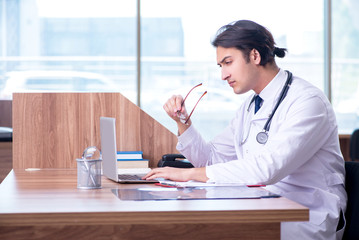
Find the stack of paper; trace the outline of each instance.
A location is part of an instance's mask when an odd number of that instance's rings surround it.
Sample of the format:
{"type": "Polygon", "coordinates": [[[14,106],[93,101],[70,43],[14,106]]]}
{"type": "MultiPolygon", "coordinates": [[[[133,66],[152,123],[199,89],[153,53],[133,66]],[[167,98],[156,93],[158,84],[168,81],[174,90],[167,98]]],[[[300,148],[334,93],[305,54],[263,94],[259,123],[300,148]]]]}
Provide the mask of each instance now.
{"type": "Polygon", "coordinates": [[[185,182],[177,182],[169,180],[164,180],[159,182],[164,186],[175,187],[209,187],[228,186],[246,186],[246,184],[242,183],[212,183],[193,181],[193,180],[185,182]]]}
{"type": "Polygon", "coordinates": [[[149,160],[147,159],[143,159],[143,152],[141,151],[121,151],[117,152],[117,165],[119,169],[128,168],[148,168],[149,166],[149,160]]]}

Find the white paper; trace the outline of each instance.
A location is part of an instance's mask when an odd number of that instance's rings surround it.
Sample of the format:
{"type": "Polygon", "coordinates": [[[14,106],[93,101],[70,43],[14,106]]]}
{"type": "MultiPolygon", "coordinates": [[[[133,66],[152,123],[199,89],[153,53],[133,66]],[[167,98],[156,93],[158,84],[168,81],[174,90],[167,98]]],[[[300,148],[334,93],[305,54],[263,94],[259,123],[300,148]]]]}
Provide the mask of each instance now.
{"type": "Polygon", "coordinates": [[[181,182],[177,182],[169,180],[163,180],[165,181],[160,181],[161,184],[170,186],[179,187],[206,187],[225,186],[246,186],[246,184],[238,183],[210,183],[194,181],[181,182]]]}

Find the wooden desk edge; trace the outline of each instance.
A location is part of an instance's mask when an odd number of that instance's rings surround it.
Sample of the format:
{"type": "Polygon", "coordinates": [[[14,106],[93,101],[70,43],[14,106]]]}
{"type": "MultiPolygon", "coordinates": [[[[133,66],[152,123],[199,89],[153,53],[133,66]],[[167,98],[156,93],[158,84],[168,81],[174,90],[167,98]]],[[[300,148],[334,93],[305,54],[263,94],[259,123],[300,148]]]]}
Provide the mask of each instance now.
{"type": "Polygon", "coordinates": [[[262,212],[250,211],[250,214],[245,211],[219,211],[177,212],[112,212],[70,213],[22,213],[0,214],[0,226],[24,226],[29,225],[33,226],[50,225],[85,225],[97,225],[101,222],[101,225],[126,224],[143,224],[147,225],[158,224],[179,224],[183,223],[190,224],[205,224],[228,223],[256,223],[260,222],[264,223],[294,221],[309,221],[309,209],[303,209],[301,210],[271,210],[272,214],[265,214],[265,218],[262,212]]]}

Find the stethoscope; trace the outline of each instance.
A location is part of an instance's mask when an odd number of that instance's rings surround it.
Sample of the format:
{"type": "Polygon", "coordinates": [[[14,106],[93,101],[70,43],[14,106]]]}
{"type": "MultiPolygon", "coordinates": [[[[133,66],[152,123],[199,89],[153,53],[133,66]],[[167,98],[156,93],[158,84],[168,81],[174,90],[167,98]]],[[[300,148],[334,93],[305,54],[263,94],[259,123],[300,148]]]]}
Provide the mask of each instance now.
{"type": "MultiPolygon", "coordinates": [[[[267,142],[268,138],[268,132],[270,128],[271,121],[278,107],[285,97],[287,93],[292,82],[292,73],[286,70],[287,74],[288,74],[286,82],[282,90],[279,98],[273,110],[265,124],[263,130],[257,134],[256,139],[259,144],[264,144],[267,142]]],[[[256,95],[251,99],[249,106],[248,105],[248,110],[253,102],[254,102],[256,95]]]]}

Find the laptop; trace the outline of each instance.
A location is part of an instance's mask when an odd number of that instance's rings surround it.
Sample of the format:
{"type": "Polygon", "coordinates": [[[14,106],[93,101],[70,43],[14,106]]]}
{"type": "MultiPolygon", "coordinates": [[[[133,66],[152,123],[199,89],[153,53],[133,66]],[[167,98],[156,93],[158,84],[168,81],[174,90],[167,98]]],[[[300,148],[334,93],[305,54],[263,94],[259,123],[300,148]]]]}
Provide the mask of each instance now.
{"type": "Polygon", "coordinates": [[[115,118],[100,117],[100,123],[101,145],[102,158],[103,170],[103,174],[108,178],[116,182],[123,183],[157,183],[160,181],[153,179],[155,180],[145,180],[141,179],[145,174],[118,174],[117,162],[116,131],[115,122],[115,118]]]}

